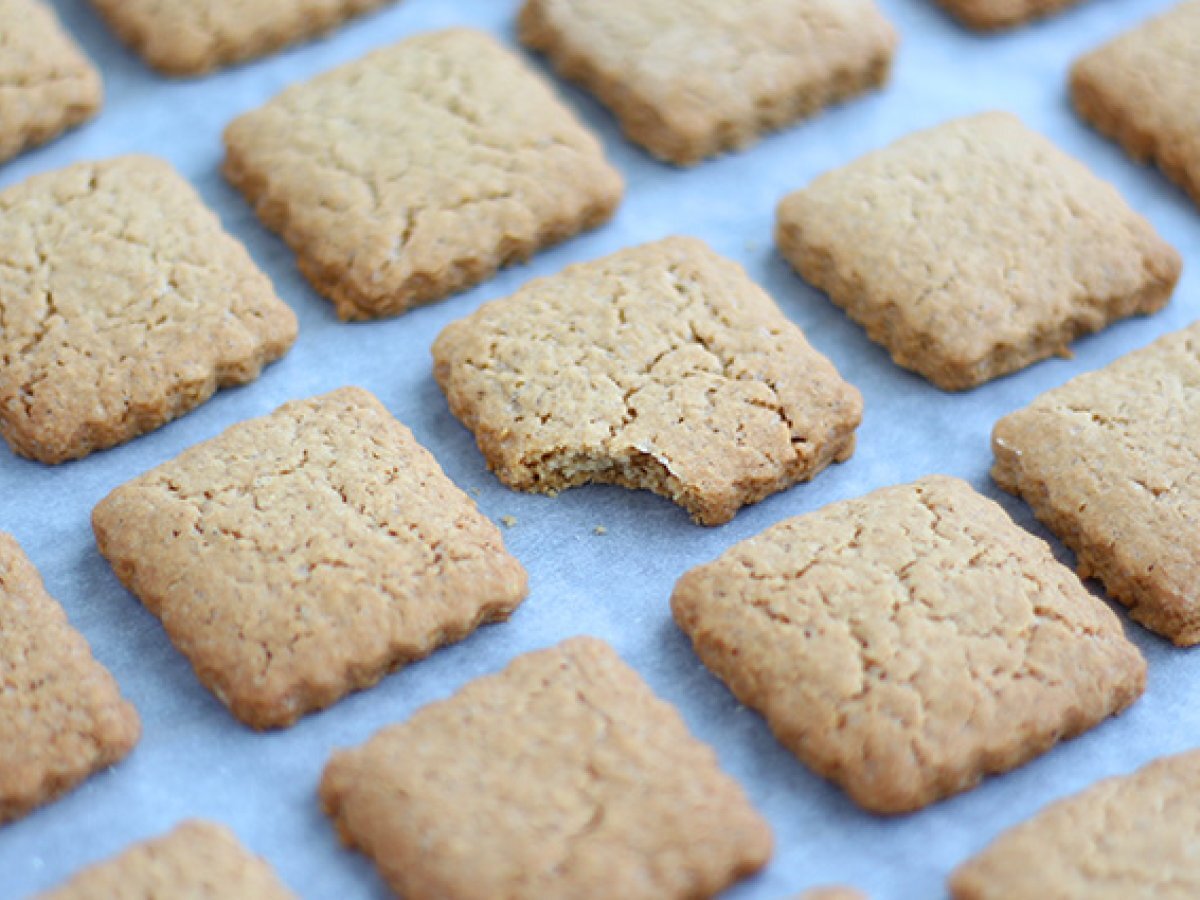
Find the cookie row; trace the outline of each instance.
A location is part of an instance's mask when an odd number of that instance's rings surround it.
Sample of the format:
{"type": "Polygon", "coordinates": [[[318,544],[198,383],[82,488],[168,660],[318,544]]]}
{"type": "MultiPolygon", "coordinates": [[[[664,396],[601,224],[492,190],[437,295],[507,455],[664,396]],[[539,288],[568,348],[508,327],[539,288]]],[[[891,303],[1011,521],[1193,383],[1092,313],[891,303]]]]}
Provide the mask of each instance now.
{"type": "MultiPolygon", "coordinates": [[[[937,477],[887,489],[778,524],[680,578],[672,598],[673,613],[703,660],[746,704],[763,712],[775,733],[796,755],[874,812],[913,810],[1022,763],[1129,705],[1144,688],[1145,664],[1110,612],[1038,540],[1013,524],[1000,508],[955,479],[937,477]]],[[[770,830],[678,718],[602,642],[576,638],[556,648],[529,654],[330,761],[321,784],[321,800],[346,841],[373,856],[393,889],[408,897],[567,895],[619,884],[622,897],[707,896],[765,864],[770,852],[770,830]]],[[[255,644],[267,652],[267,668],[287,646],[236,614],[249,601],[235,593],[272,554],[255,541],[264,518],[288,515],[297,534],[331,514],[300,468],[329,474],[348,454],[347,432],[382,433],[363,392],[343,391],[238,427],[115,493],[96,510],[97,536],[114,565],[158,614],[205,679],[205,655],[223,641],[226,662],[252,681],[255,644]],[[189,482],[216,458],[234,461],[234,482],[252,477],[258,513],[236,510],[239,533],[222,534],[223,502],[193,518],[191,533],[166,538],[201,556],[209,575],[203,596],[195,593],[198,571],[148,545],[142,554],[146,580],[112,549],[110,527],[137,527],[113,515],[140,502],[156,528],[168,527],[171,513],[227,492],[189,482]],[[273,479],[260,467],[238,472],[237,460],[249,446],[270,457],[288,436],[302,454],[332,432],[340,454],[306,462],[273,479]],[[345,402],[358,404],[355,418],[317,421],[345,402]],[[154,579],[173,582],[169,597],[152,597],[154,579]],[[162,482],[177,499],[142,496],[162,482]],[[312,518],[295,522],[295,501],[302,499],[312,518]],[[307,417],[314,430],[302,436],[290,432],[307,417]],[[224,542],[223,558],[206,549],[224,542]]],[[[1130,890],[1162,876],[1162,861],[1131,884],[1129,867],[1138,861],[1140,830],[1117,831],[1083,813],[1096,806],[1129,809],[1111,793],[1141,797],[1139,805],[1185,802],[1196,764],[1183,757],[1156,764],[1127,789],[1119,782],[1104,784],[1009,836],[954,876],[956,896],[1009,896],[1038,870],[1083,882],[1090,890],[1130,890]],[[1090,867],[1078,827],[1106,829],[1108,872],[1090,867]],[[1031,852],[1046,834],[1057,844],[1049,864],[1031,852]],[[1017,873],[1010,861],[1033,855],[1017,873]]],[[[5,765],[5,773],[24,771],[26,803],[122,756],[136,737],[136,721],[94,661],[83,666],[50,666],[62,675],[27,679],[20,666],[6,677],[28,712],[17,721],[58,729],[57,736],[20,735],[5,755],[37,753],[41,744],[65,745],[67,765],[52,773],[5,765]],[[123,735],[78,730],[80,722],[119,712],[123,735]],[[102,682],[95,695],[72,689],[91,680],[102,682]],[[109,757],[83,759],[80,747],[109,757]]],[[[308,624],[360,618],[325,581],[323,598],[299,585],[287,594],[304,627],[292,644],[337,673],[339,637],[349,636],[368,654],[369,631],[319,632],[308,624]]],[[[2,586],[20,602],[34,602],[62,617],[10,540],[2,586]]],[[[63,654],[86,652],[78,635],[61,625],[57,631],[30,630],[63,654]]],[[[1189,878],[1182,841],[1165,859],[1171,879],[1189,878]]],[[[293,549],[290,570],[318,573],[293,549]]],[[[378,443],[406,443],[403,433],[384,431],[378,443]]],[[[346,541],[357,546],[368,539],[355,530],[346,541]]],[[[333,490],[354,498],[354,484],[333,490]]],[[[427,540],[413,528],[409,545],[427,540]]]]}

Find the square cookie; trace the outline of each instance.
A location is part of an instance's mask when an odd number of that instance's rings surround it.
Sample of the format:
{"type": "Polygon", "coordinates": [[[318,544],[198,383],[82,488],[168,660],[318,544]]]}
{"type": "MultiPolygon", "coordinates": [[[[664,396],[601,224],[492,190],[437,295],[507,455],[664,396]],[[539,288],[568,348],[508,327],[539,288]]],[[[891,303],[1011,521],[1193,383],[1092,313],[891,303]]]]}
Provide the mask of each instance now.
{"type": "Polygon", "coordinates": [[[511,488],[551,493],[591,481],[647,489],[677,502],[702,524],[724,524],[743,506],[811,477],[831,463],[849,458],[862,411],[862,399],[739,266],[720,257],[695,238],[671,238],[631,249],[531,282],[510,298],[486,304],[474,314],[447,327],[434,343],[435,374],[455,415],[474,432],[490,468],[511,488]]]}
{"type": "Polygon", "coordinates": [[[1016,526],[1000,507],[957,479],[938,476],[883,490],[778,524],[680,578],[671,600],[675,620],[690,637],[701,660],[747,705],[761,712],[780,741],[820,775],[841,785],[864,809],[887,814],[909,812],[974,786],[985,776],[1011,770],[1129,706],[1144,691],[1146,664],[1136,648],[1124,638],[1118,618],[1055,559],[1044,542],[1016,526]]]}
{"type": "Polygon", "coordinates": [[[1132,774],[1103,780],[1078,794],[1050,805],[1030,820],[1005,832],[980,854],[959,867],[949,881],[954,900],[1121,900],[1200,897],[1200,870],[1196,863],[1197,837],[1200,833],[1200,808],[1194,800],[1200,791],[1200,752],[1194,751],[1157,760],[1132,774]]]}
{"type": "Polygon", "coordinates": [[[393,890],[409,900],[464,898],[618,897],[626,900],[710,897],[766,864],[772,849],[771,829],[749,804],[740,787],[720,770],[713,750],[696,740],[673,708],[656,698],[642,680],[601,640],[577,637],[554,648],[521,656],[500,673],[473,681],[451,698],[425,707],[407,722],[384,729],[362,747],[334,755],[319,786],[322,803],[345,841],[370,855],[393,890]]]}
{"type": "Polygon", "coordinates": [[[1196,114],[1196,98],[1200,91],[1200,0],[1190,0],[1077,60],[1070,73],[1071,98],[1079,114],[1099,131],[1117,140],[1129,155],[1139,162],[1152,161],[1200,205],[1200,118],[1196,114]]]}
{"type": "Polygon", "coordinates": [[[1035,513],[1076,555],[1081,577],[1099,577],[1112,597],[1129,607],[1132,618],[1184,647],[1200,643],[1200,472],[1196,456],[1200,440],[1200,326],[1199,322],[1120,359],[1100,371],[1085,374],[1037,398],[1031,405],[1000,420],[993,431],[994,479],[1004,489],[1025,498],[1035,513]]]}
{"type": "Polygon", "coordinates": [[[1155,311],[1167,303],[1181,272],[1181,258],[1110,186],[1007,113],[988,113],[921,131],[820,178],[780,203],[777,236],[779,249],[806,280],[825,292],[887,350],[898,365],[914,370],[945,390],[965,390],[1066,350],[1071,341],[1122,317],[1155,311]]]}
{"type": "Polygon", "coordinates": [[[1081,0],[937,0],[941,5],[964,24],[977,30],[991,30],[1012,27],[1046,16],[1081,2],[1081,0]]]}
{"type": "Polygon", "coordinates": [[[69,128],[91,119],[101,107],[103,90],[99,73],[72,39],[63,29],[51,7],[39,0],[0,0],[0,161],[7,160],[25,149],[47,142],[69,128]]]}
{"type": "Polygon", "coordinates": [[[614,111],[628,137],[662,159],[681,165],[748,145],[762,134],[816,113],[819,109],[885,83],[898,37],[872,0],[745,0],[732,4],[724,0],[526,0],[519,19],[519,36],[526,45],[547,55],[562,76],[582,83],[614,111]]]}
{"type": "Polygon", "coordinates": [[[115,33],[161,73],[178,76],[201,75],[215,69],[266,55],[287,45],[315,37],[329,31],[346,20],[395,0],[90,0],[115,33]]]}
{"type": "Polygon", "coordinates": [[[624,192],[621,176],[605,160],[601,146],[525,62],[480,31],[457,29],[420,35],[288,89],[260,109],[241,116],[226,130],[225,176],[247,196],[266,226],[280,233],[297,254],[299,267],[317,290],[333,301],[342,319],[362,319],[397,314],[486,280],[500,267],[609,219],[624,192]]]}
{"type": "Polygon", "coordinates": [[[76,786],[90,775],[120,761],[132,750],[140,735],[140,721],[134,708],[122,698],[117,685],[106,669],[94,659],[85,638],[70,625],[60,605],[49,596],[36,569],[10,535],[0,532],[0,779],[0,825],[20,817],[76,786]]]}
{"type": "Polygon", "coordinates": [[[252,382],[265,364],[281,357],[296,339],[297,320],[240,244],[226,232],[190,186],[165,161],[143,156],[127,156],[96,163],[84,163],[33,177],[0,193],[0,432],[17,453],[49,464],[75,459],[150,431],[204,403],[217,388],[252,382]]]}
{"type": "Polygon", "coordinates": [[[198,676],[242,721],[256,728],[283,727],[449,642],[461,640],[482,623],[505,619],[526,595],[526,572],[504,549],[498,530],[446,476],[433,458],[372,394],[355,387],[287,404],[269,416],[242,423],[114,491],[95,508],[93,522],[99,548],[123,583],[161,620],[172,642],[188,657],[198,676]]]}
{"type": "Polygon", "coordinates": [[[249,853],[226,827],[195,819],[184,823],[164,836],[135,845],[114,858],[83,870],[62,886],[40,896],[40,900],[91,900],[98,897],[113,900],[166,900],[170,898],[245,898],[249,900],[294,900],[295,896],[280,881],[269,865],[262,859],[249,853]]]}

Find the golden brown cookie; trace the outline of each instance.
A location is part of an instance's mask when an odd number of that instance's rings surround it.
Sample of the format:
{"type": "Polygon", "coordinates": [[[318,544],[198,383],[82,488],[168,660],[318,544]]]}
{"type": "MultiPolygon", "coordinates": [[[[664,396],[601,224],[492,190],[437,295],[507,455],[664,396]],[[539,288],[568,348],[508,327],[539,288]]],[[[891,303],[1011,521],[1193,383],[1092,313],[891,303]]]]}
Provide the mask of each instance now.
{"type": "Polygon", "coordinates": [[[90,0],[116,34],[157,70],[168,75],[200,75],[221,67],[263,56],[290,44],[310,39],[329,31],[346,20],[395,0],[90,0]]]}
{"type": "Polygon", "coordinates": [[[980,30],[991,30],[1012,27],[1052,14],[1081,2],[1081,0],[937,0],[941,5],[967,26],[980,30]]]}
{"type": "Polygon", "coordinates": [[[655,697],[641,679],[603,641],[579,637],[548,650],[523,655],[500,673],[471,682],[450,699],[427,706],[403,724],[384,729],[362,747],[334,755],[319,787],[322,801],[343,839],[372,857],[391,888],[409,900],[455,897],[620,897],[624,900],[710,897],[765,864],[772,850],[771,832],[735,782],[722,772],[711,749],[693,738],[675,710],[655,697]]]}
{"type": "Polygon", "coordinates": [[[1072,99],[1079,114],[1101,132],[1117,140],[1130,156],[1139,162],[1152,161],[1172,180],[1184,188],[1196,203],[1200,205],[1200,121],[1195,114],[1197,96],[1200,92],[1200,0],[1189,0],[1079,59],[1072,68],[1070,82],[1072,99]]]}
{"type": "Polygon", "coordinates": [[[527,594],[526,572],[504,549],[498,530],[442,472],[431,455],[365,390],[347,388],[312,399],[285,404],[272,415],[239,424],[116,490],[97,506],[92,519],[99,547],[125,585],[161,620],[172,642],[189,658],[198,676],[241,720],[256,728],[287,726],[307,712],[330,705],[348,692],[372,685],[388,672],[470,634],[479,624],[505,619],[527,594]]]}
{"type": "Polygon", "coordinates": [[[740,507],[810,478],[831,463],[849,458],[862,411],[861,397],[737,265],[720,257],[695,238],[671,238],[631,249],[531,282],[514,296],[487,304],[469,317],[447,327],[434,344],[435,375],[456,415],[474,432],[490,468],[511,488],[551,493],[591,481],[651,490],[680,504],[700,523],[714,525],[729,521],[740,507]]]}
{"type": "Polygon", "coordinates": [[[1000,420],[993,431],[994,479],[1003,489],[1023,497],[1038,516],[1077,556],[1080,576],[1101,578],[1112,597],[1129,607],[1132,618],[1184,647],[1200,643],[1200,495],[1200,472],[1195,455],[1200,443],[1200,322],[1122,358],[1100,371],[1084,374],[1036,399],[1031,405],[1000,420]]]}
{"type": "Polygon", "coordinates": [[[141,734],[137,711],[120,696],[119,688],[107,670],[93,658],[86,640],[70,625],[60,605],[48,595],[35,568],[11,536],[0,531],[0,825],[20,817],[69,790],[94,773],[120,761],[131,751],[141,734]]]}
{"type": "Polygon", "coordinates": [[[102,106],[103,89],[99,73],[72,39],[62,28],[51,7],[40,0],[0,0],[0,161],[7,160],[25,149],[45,143],[63,132],[92,118],[102,106]]]}
{"type": "Polygon", "coordinates": [[[265,364],[282,356],[296,339],[297,321],[240,244],[226,232],[189,185],[167,163],[150,157],[127,156],[97,163],[83,163],[31,178],[0,193],[0,432],[17,453],[51,464],[74,459],[149,432],[206,401],[217,388],[252,382],[265,364]]]}
{"type": "Polygon", "coordinates": [[[1196,864],[1197,837],[1200,833],[1200,807],[1194,802],[1200,790],[1200,752],[1194,751],[1157,760],[1128,776],[1107,779],[1044,809],[1036,817],[1005,832],[981,853],[958,868],[949,881],[954,900],[1098,900],[1185,900],[1200,896],[1200,871],[1196,864]]]}
{"type": "Polygon", "coordinates": [[[1179,254],[1107,184],[1007,113],[986,113],[919,132],[823,176],[781,202],[776,236],[781,252],[810,283],[824,291],[890,353],[896,364],[918,372],[944,390],[964,390],[1067,350],[1070,342],[1119,318],[1156,311],[1167,302],[1182,270],[1179,254]]]}
{"type": "Polygon", "coordinates": [[[287,90],[260,109],[239,117],[226,131],[225,175],[250,199],[265,225],[281,234],[297,254],[299,266],[318,291],[332,300],[344,320],[397,314],[479,283],[504,265],[609,219],[622,195],[623,179],[605,160],[600,145],[525,62],[480,31],[457,29],[416,36],[287,90]]]}
{"type": "Polygon", "coordinates": [[[563,76],[582,83],[614,111],[628,137],[664,160],[684,165],[753,143],[760,135],[816,113],[820,109],[885,83],[898,37],[872,0],[641,0],[526,0],[518,24],[522,42],[546,54],[563,76]]]}
{"type": "Polygon", "coordinates": [[[183,823],[164,836],[135,845],[114,858],[83,870],[62,886],[40,896],[39,900],[188,900],[207,900],[211,898],[242,898],[246,900],[295,900],[295,895],[287,889],[264,860],[249,853],[224,826],[196,820],[183,823]]]}
{"type": "Polygon", "coordinates": [[[1137,649],[1125,639],[1116,616],[1056,560],[1044,542],[1016,526],[1000,507],[957,479],[937,476],[880,491],[781,523],[682,576],[671,599],[675,620],[690,637],[700,658],[747,705],[761,712],[779,740],[817,773],[841,785],[860,806],[877,813],[906,813],[976,785],[985,775],[1007,772],[1127,707],[1144,691],[1146,666],[1137,649]]]}

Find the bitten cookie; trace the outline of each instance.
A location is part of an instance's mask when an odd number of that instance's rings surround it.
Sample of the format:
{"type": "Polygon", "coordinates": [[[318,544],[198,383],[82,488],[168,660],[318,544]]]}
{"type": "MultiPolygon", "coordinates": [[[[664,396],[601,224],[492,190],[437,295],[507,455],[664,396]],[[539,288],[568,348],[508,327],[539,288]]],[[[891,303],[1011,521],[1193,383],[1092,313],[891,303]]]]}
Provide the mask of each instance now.
{"type": "Polygon", "coordinates": [[[525,62],[480,31],[458,29],[417,36],[289,89],[258,110],[240,117],[226,131],[225,175],[252,201],[264,225],[280,233],[297,254],[299,267],[318,291],[332,300],[343,320],[398,314],[488,279],[499,267],[609,219],[622,196],[623,179],[605,160],[600,145],[525,62]]]}
{"type": "Polygon", "coordinates": [[[0,192],[0,432],[17,453],[51,464],[74,459],[147,433],[203,403],[219,388],[255,380],[264,365],[282,356],[296,339],[297,321],[240,244],[228,234],[187,183],[167,163],[150,157],[126,156],[99,163],[84,163],[35,177],[0,192]]]}
{"type": "Polygon", "coordinates": [[[1117,140],[1129,155],[1139,162],[1151,160],[1200,205],[1200,121],[1195,114],[1196,98],[1200,91],[1200,1],[1190,0],[1079,59],[1072,68],[1070,82],[1072,99],[1079,114],[1099,131],[1117,140]]]}
{"type": "Polygon", "coordinates": [[[435,375],[455,414],[474,432],[490,468],[511,488],[548,493],[589,482],[604,482],[651,490],[680,504],[700,523],[714,525],[729,521],[740,507],[788,487],[851,455],[862,410],[862,399],[739,266],[720,257],[697,239],[674,238],[634,248],[530,283],[512,297],[484,305],[478,312],[446,328],[434,344],[435,375]]]}
{"type": "Polygon", "coordinates": [[[166,835],[134,846],[114,858],[83,870],[59,888],[41,895],[40,900],[89,900],[102,897],[108,900],[177,900],[226,897],[253,900],[294,900],[295,896],[282,883],[264,860],[248,852],[225,826],[197,820],[183,823],[166,835]]]}
{"type": "Polygon", "coordinates": [[[967,26],[980,30],[989,30],[1013,27],[1049,15],[1081,2],[1083,0],[937,0],[941,5],[967,26]]]}
{"type": "Polygon", "coordinates": [[[93,522],[99,548],[123,583],[161,620],[171,640],[190,660],[199,678],[243,721],[256,728],[284,726],[442,645],[465,637],[482,623],[505,619],[526,595],[526,572],[504,549],[498,530],[442,472],[431,455],[365,390],[346,388],[314,399],[288,403],[269,416],[242,423],[114,491],[94,509],[93,522]]]}
{"type": "Polygon", "coordinates": [[[766,131],[778,129],[830,105],[885,83],[898,37],[871,0],[746,0],[733,4],[720,0],[526,0],[518,23],[523,43],[548,55],[562,76],[582,83],[614,111],[628,137],[664,160],[683,165],[750,144],[766,131]]]}
{"type": "Polygon", "coordinates": [[[579,637],[551,649],[521,656],[499,674],[475,680],[450,699],[425,707],[405,723],[384,729],[362,747],[336,754],[326,768],[319,793],[343,840],[371,855],[392,889],[409,900],[455,897],[620,897],[626,900],[710,897],[766,864],[773,846],[769,826],[753,809],[737,784],[720,771],[712,749],[694,739],[675,710],[655,697],[641,679],[602,641],[579,637]]]}
{"type": "Polygon", "coordinates": [[[26,149],[47,142],[69,128],[91,119],[101,107],[103,92],[100,74],[61,26],[52,9],[40,0],[0,0],[0,163],[26,149]]]}
{"type": "Polygon", "coordinates": [[[1004,489],[1025,498],[1036,514],[1077,556],[1080,576],[1101,578],[1110,594],[1129,608],[1132,618],[1184,647],[1200,643],[1200,536],[1195,525],[1200,519],[1200,474],[1195,459],[1200,440],[1200,323],[1127,355],[1100,371],[1085,374],[1037,398],[1029,407],[1001,419],[993,431],[994,479],[1004,489]]]}
{"type": "Polygon", "coordinates": [[[681,577],[671,600],[676,623],[691,637],[698,656],[744,704],[761,712],[780,741],[819,774],[841,785],[860,806],[877,813],[907,813],[976,785],[985,775],[1007,772],[1127,707],[1144,691],[1146,666],[1137,649],[1125,639],[1116,616],[1055,559],[1044,542],[1014,525],[1001,508],[956,479],[938,476],[883,490],[781,523],[681,577]]]}
{"type": "Polygon", "coordinates": [[[0,825],[20,817],[76,786],[90,775],[125,758],[140,737],[140,721],[134,708],[122,699],[117,685],[105,668],[93,658],[86,640],[70,625],[60,605],[46,593],[39,574],[12,537],[0,531],[0,724],[0,825]]]}
{"type": "Polygon", "coordinates": [[[781,252],[810,283],[824,291],[888,351],[898,365],[918,372],[944,390],[964,390],[1066,350],[1071,341],[1126,316],[1154,312],[1166,304],[1180,275],[1181,258],[1144,219],[1129,208],[1114,189],[1007,113],[988,113],[924,130],[818,179],[781,202],[776,236],[781,252]]]}
{"type": "Polygon", "coordinates": [[[1029,821],[1008,830],[980,854],[956,869],[949,882],[954,900],[1040,900],[1051,897],[1068,900],[1178,900],[1200,896],[1200,871],[1196,864],[1196,847],[1200,831],[1200,809],[1194,800],[1200,791],[1200,752],[1194,751],[1157,760],[1128,776],[1106,779],[1074,796],[1052,804],[1029,821]]]}
{"type": "Polygon", "coordinates": [[[180,76],[205,74],[215,69],[262,56],[293,43],[317,37],[353,17],[382,6],[395,0],[90,0],[116,34],[161,73],[180,76]]]}

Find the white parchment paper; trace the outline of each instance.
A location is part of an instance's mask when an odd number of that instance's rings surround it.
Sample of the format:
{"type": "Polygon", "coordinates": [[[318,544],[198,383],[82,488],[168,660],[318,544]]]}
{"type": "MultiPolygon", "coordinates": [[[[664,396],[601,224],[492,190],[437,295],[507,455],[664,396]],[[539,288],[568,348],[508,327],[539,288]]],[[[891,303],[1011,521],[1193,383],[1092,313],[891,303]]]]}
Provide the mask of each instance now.
{"type": "Polygon", "coordinates": [[[54,0],[66,23],[104,72],[108,100],[98,121],[0,168],[0,186],[76,161],[136,151],[162,155],[179,168],[251,252],[301,319],[295,350],[250,387],[223,392],[196,412],[131,444],[53,469],[18,459],[0,445],[0,528],[15,533],[70,616],[142,714],[145,736],[130,758],[49,807],[0,830],[0,898],[22,897],[191,816],[227,823],[303,897],[344,899],[387,896],[368,861],[340,848],[315,799],[319,774],[332,749],[353,744],[525,652],[582,632],[606,638],[685,718],[773,824],[778,849],[765,873],[729,892],[738,899],[779,898],[819,882],[850,882],[880,898],[943,897],[946,873],[1001,831],[1063,795],[1157,757],[1200,744],[1200,660],[1129,624],[1129,632],[1150,660],[1149,692],[1131,711],[1021,769],[917,814],[885,821],[863,813],[778,746],[759,716],[743,709],[699,663],[669,617],[668,596],[679,574],[783,518],[935,471],[963,476],[1044,536],[1022,504],[1000,493],[988,479],[990,430],[996,419],[1076,374],[1092,370],[1197,318],[1200,212],[1156,171],[1138,167],[1072,115],[1064,88],[1068,65],[1078,55],[1168,5],[1170,0],[1094,0],[1044,23],[994,37],[961,30],[929,0],[879,0],[903,36],[893,80],[885,92],[845,105],[742,153],[682,171],[659,164],[623,140],[607,112],[581,91],[559,84],[569,103],[591,124],[628,180],[628,195],[615,220],[463,295],[390,321],[346,326],[302,279],[286,246],[258,225],[246,203],[219,176],[221,130],[235,115],[259,105],[285,86],[416,32],[458,24],[482,26],[512,45],[517,0],[406,0],[312,44],[208,78],[182,81],[159,78],[117,43],[84,0],[54,0]],[[531,573],[532,596],[508,623],[490,628],[283,732],[258,735],[239,725],[196,680],[155,619],[123,590],[93,545],[89,511],[110,489],[241,420],[349,383],[373,390],[493,518],[516,517],[505,539],[531,573]],[[866,398],[866,414],[853,460],[742,513],[727,527],[703,530],[666,500],[615,488],[582,488],[553,499],[511,493],[488,474],[469,434],[453,419],[431,376],[430,344],[443,326],[538,275],[674,232],[697,235],[742,264],[866,398]],[[1078,344],[1074,359],[1049,361],[969,393],[950,396],[900,369],[834,306],[792,274],[770,242],[775,204],[788,190],[918,128],[989,108],[1011,109],[1112,183],[1185,255],[1185,273],[1172,305],[1155,317],[1122,323],[1078,344]]]}

